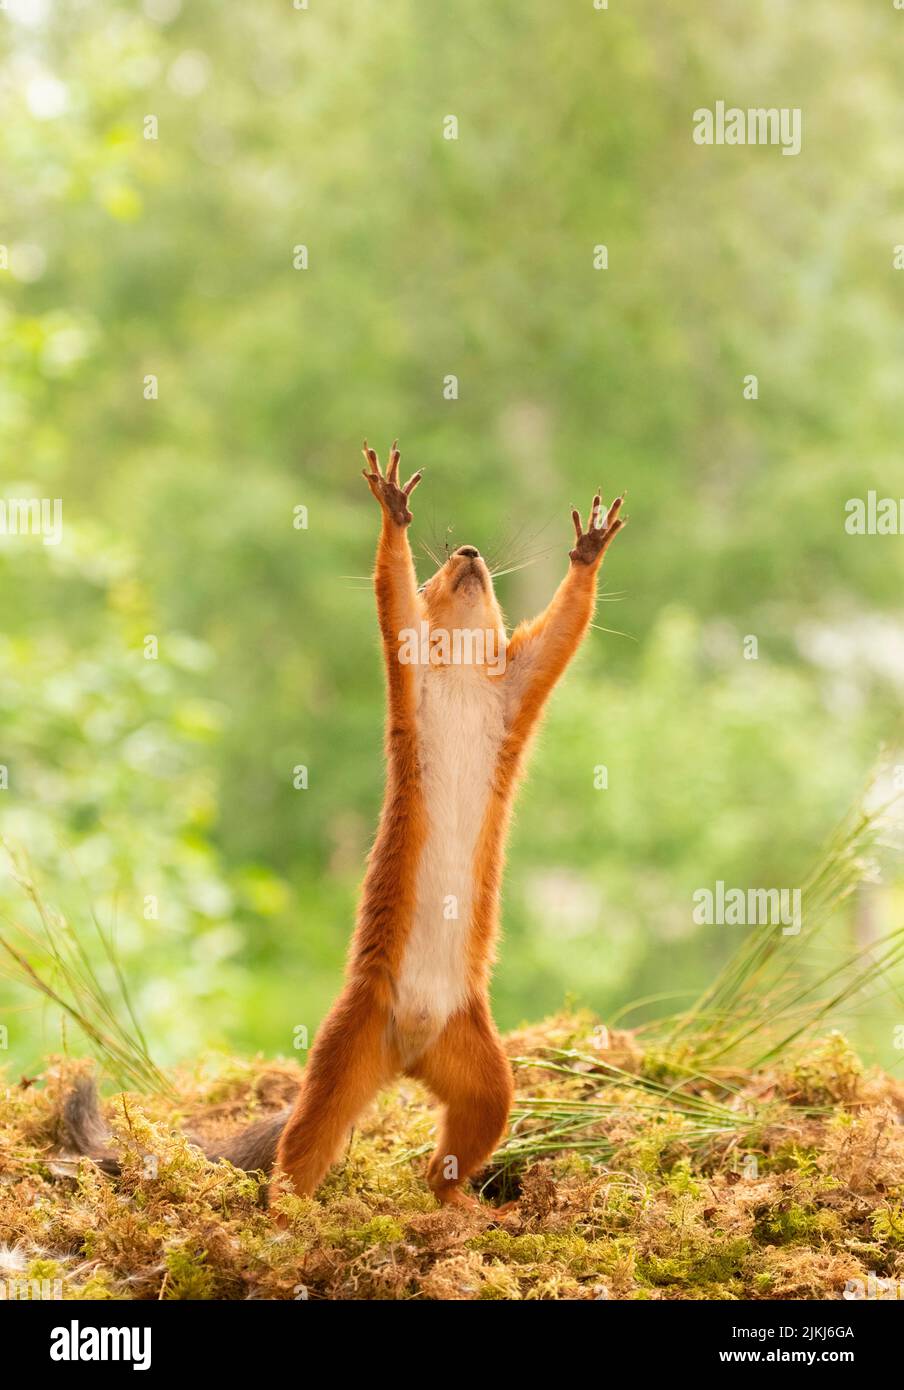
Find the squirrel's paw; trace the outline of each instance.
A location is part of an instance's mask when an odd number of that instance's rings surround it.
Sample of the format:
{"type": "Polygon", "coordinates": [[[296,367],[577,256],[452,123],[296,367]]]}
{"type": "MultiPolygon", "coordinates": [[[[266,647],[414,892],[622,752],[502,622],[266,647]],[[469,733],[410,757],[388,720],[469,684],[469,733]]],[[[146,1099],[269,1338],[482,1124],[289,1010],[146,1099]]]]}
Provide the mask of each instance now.
{"type": "Polygon", "coordinates": [[[397,525],[406,526],[412,521],[412,514],[408,506],[408,499],[422,478],[422,469],[415,473],[402,488],[399,484],[398,477],[400,454],[397,440],[393,443],[385,476],[382,472],[376,451],[369,447],[365,439],[363,449],[364,456],[369,466],[362,471],[371,491],[383,510],[397,525]]]}
{"type": "Polygon", "coordinates": [[[601,494],[599,490],[593,500],[587,530],[583,531],[579,511],[572,509],[572,518],[576,535],[575,547],[569,552],[571,561],[577,564],[591,565],[600,561],[614,538],[627,523],[628,517],[620,518],[619,513],[626,494],[617,497],[604,513],[601,509],[601,494]]]}

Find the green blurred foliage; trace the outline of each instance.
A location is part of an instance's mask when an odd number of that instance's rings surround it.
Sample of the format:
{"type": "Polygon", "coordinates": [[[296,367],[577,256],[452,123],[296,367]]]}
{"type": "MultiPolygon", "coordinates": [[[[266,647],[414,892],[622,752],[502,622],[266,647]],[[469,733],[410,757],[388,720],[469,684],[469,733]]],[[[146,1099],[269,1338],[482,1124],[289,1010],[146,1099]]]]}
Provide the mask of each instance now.
{"type": "MultiPolygon", "coordinates": [[[[415,502],[414,543],[508,540],[502,554],[536,562],[498,581],[512,623],[545,604],[566,564],[570,505],[628,486],[632,525],[608,557],[600,627],[555,696],[520,802],[509,859],[495,1012],[503,1026],[541,1015],[569,993],[608,1015],[640,995],[697,990],[731,949],[731,930],[692,927],[691,893],[712,883],[795,885],[860,787],[883,739],[894,737],[904,679],[901,538],[846,536],[843,502],[870,489],[901,497],[902,274],[893,270],[893,245],[902,241],[901,84],[895,55],[904,14],[847,0],[709,7],[459,0],[450,6],[383,0],[296,10],[289,1],[10,4],[0,15],[0,243],[10,250],[0,281],[2,495],[63,498],[63,543],[1,536],[0,759],[10,770],[0,801],[3,834],[30,855],[49,898],[79,923],[93,909],[111,927],[158,1058],[185,1057],[207,1043],[286,1052],[298,1023],[313,1031],[336,989],[381,792],[382,675],[368,574],[378,519],[360,476],[359,443],[401,437],[405,463],[428,468],[415,502]],[[803,151],[698,147],[691,139],[693,109],[716,101],[803,108],[803,151]],[[460,400],[442,398],[446,374],[459,376],[460,400]],[[745,374],[759,376],[759,400],[742,397],[745,374]],[[448,113],[460,120],[459,140],[442,139],[448,113]],[[593,269],[596,244],[608,246],[609,270],[593,269]],[[758,636],[758,660],[743,659],[745,635],[758,636]],[[309,767],[308,790],[293,788],[295,765],[309,767]],[[596,765],[608,767],[608,791],[593,787],[596,765]]],[[[56,1017],[13,995],[10,1052],[26,1068],[58,1038],[56,1017]]],[[[871,1038],[887,1061],[904,1002],[870,1014],[871,1038]]],[[[869,899],[869,930],[892,924],[899,903],[888,889],[869,899]]],[[[19,917],[22,899],[9,881],[0,888],[4,914],[19,917]]]]}

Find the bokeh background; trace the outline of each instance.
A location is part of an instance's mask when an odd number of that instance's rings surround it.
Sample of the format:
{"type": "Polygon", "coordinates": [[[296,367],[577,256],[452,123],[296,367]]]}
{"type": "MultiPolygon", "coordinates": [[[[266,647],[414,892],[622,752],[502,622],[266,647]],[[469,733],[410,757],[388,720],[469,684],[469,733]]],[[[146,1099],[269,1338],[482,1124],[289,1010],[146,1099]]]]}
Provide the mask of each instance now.
{"type": "MultiPolygon", "coordinates": [[[[846,535],[844,502],[868,491],[902,497],[903,273],[894,269],[894,246],[904,241],[904,12],[855,0],[681,3],[502,0],[217,3],[213,0],[8,0],[0,14],[0,241],[9,251],[0,279],[2,495],[63,498],[63,543],[0,536],[0,759],[10,770],[0,801],[3,835],[31,864],[47,900],[90,936],[90,911],[110,931],[155,1056],[169,1062],[210,1046],[290,1053],[298,1024],[314,1030],[336,991],[382,787],[382,672],[368,575],[378,520],[360,473],[360,442],[402,440],[403,467],[426,467],[411,534],[415,546],[499,542],[514,571],[497,581],[511,623],[543,606],[565,568],[572,504],[628,487],[631,526],[609,555],[597,629],[555,697],[519,805],[510,852],[494,1009],[503,1027],[578,1000],[611,1019],[630,1002],[668,991],[673,1008],[708,982],[744,929],[694,926],[691,895],[702,886],[796,886],[865,782],[884,742],[894,751],[904,679],[903,538],[846,535]],[[694,145],[691,113],[716,102],[803,109],[803,152],[694,145]],[[459,139],[442,138],[447,115],[458,117],[459,139]],[[758,400],[744,399],[746,375],[758,376],[758,400]]],[[[58,1011],[2,985],[11,1063],[27,1071],[61,1043],[58,1011]]],[[[852,905],[843,932],[861,945],[904,916],[902,886],[890,873],[852,905]]],[[[894,992],[850,1022],[857,1040],[893,1067],[904,1004],[894,992]]],[[[29,925],[22,892],[7,874],[0,883],[2,919],[29,925]]]]}

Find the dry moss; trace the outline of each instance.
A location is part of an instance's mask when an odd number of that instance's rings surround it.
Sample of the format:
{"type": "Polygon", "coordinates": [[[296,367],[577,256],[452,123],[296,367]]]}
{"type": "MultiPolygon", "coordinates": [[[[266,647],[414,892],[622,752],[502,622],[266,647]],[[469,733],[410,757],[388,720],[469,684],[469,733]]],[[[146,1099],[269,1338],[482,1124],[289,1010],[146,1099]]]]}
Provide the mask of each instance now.
{"type": "MultiPolygon", "coordinates": [[[[59,1282],[65,1299],[688,1299],[829,1298],[842,1296],[847,1281],[874,1275],[904,1280],[904,1099],[898,1083],[865,1069],[837,1034],[793,1064],[745,1078],[733,1104],[755,1106],[762,1120],[739,1135],[719,1134],[705,1147],[689,1144],[686,1121],[666,1109],[642,1108],[586,1061],[559,1075],[542,1068],[544,1048],[599,1047],[600,1029],[588,1015],[564,1015],[509,1036],[509,1053],[528,1060],[516,1070],[518,1096],[573,1101],[603,1096],[614,1101],[604,1136],[611,1153],[604,1166],[582,1153],[563,1151],[508,1171],[517,1196],[507,1211],[485,1200],[477,1211],[438,1210],[421,1178],[436,1121],[429,1098],[414,1081],[404,1081],[379,1099],[316,1200],[282,1198],[283,1230],[261,1204],[260,1181],[224,1165],[211,1165],[181,1133],[183,1125],[213,1141],[287,1103],[300,1076],[293,1064],[232,1060],[172,1077],[177,1102],[125,1094],[104,1102],[122,1151],[122,1176],[114,1181],[60,1152],[60,1100],[86,1063],[55,1059],[35,1084],[6,1087],[0,1132],[0,1279],[59,1282]]],[[[645,1055],[631,1034],[612,1034],[604,1057],[627,1072],[671,1075],[668,1057],[645,1055]]],[[[504,1195],[489,1169],[481,1178],[485,1194],[504,1195]]]]}

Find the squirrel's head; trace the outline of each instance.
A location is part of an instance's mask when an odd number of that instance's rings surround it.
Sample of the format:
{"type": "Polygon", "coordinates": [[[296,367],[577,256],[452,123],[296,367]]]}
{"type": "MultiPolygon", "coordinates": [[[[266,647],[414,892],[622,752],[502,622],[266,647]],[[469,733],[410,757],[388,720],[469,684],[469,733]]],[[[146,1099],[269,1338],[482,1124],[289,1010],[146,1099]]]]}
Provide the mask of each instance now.
{"type": "Polygon", "coordinates": [[[504,641],[504,623],[502,613],[495,596],[490,570],[475,546],[463,545],[450,554],[446,561],[421,590],[431,628],[491,630],[501,634],[504,641]]]}

